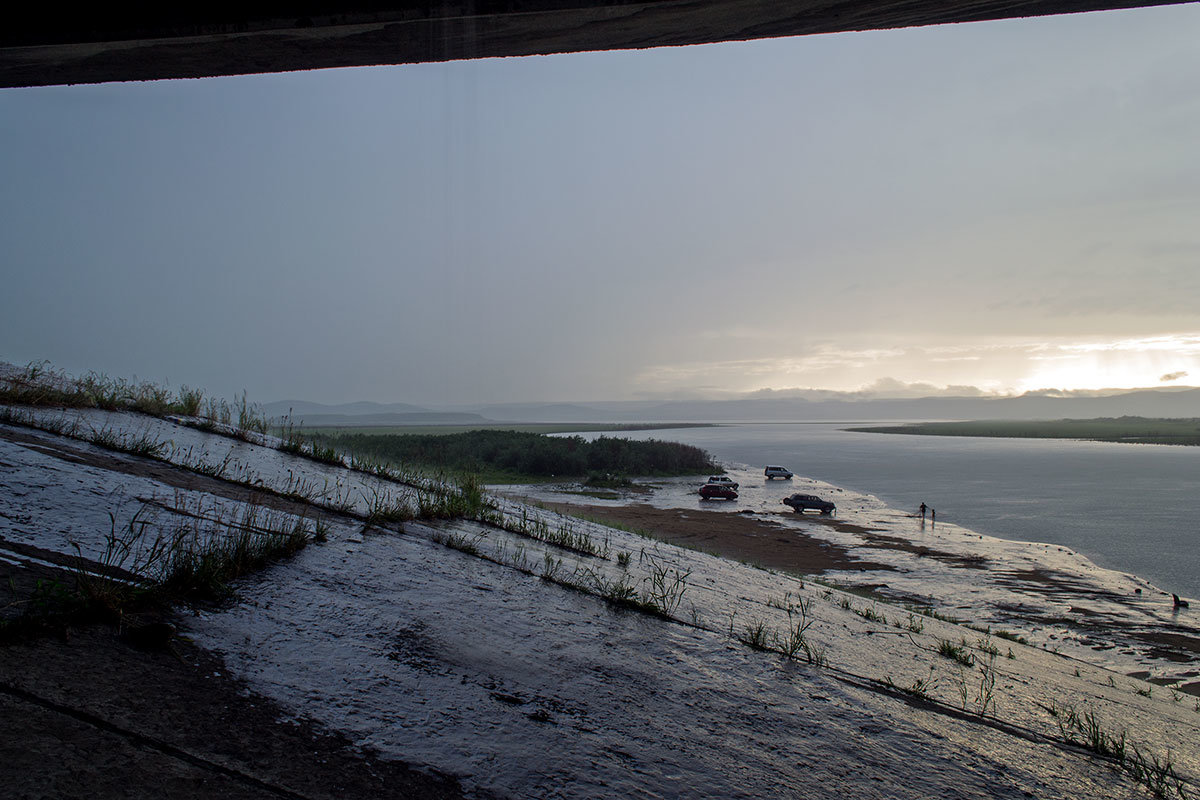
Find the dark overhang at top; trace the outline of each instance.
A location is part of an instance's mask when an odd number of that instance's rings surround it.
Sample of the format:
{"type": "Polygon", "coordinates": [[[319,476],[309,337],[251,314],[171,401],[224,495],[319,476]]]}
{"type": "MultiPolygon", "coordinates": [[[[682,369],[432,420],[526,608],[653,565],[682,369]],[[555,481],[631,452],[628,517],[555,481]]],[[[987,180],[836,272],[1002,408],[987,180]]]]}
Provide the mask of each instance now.
{"type": "Polygon", "coordinates": [[[177,2],[149,10],[96,4],[82,11],[44,4],[10,10],[0,31],[0,87],[201,77],[353,66],[383,65],[615,49],[629,49],[927,25],[1169,4],[1182,0],[785,0],[482,0],[451,2],[400,0],[312,0],[308,2],[177,2]]]}

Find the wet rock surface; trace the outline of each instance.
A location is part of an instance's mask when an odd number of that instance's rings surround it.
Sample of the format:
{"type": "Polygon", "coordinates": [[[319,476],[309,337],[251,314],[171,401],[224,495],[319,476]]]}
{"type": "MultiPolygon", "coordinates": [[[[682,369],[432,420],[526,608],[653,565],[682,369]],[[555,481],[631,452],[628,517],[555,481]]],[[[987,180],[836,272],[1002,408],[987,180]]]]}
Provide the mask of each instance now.
{"type": "Polygon", "coordinates": [[[179,636],[150,648],[101,625],[71,631],[67,638],[48,638],[5,647],[0,653],[0,748],[5,798],[90,798],[144,796],[183,798],[280,798],[396,797],[447,800],[464,796],[455,780],[382,758],[341,735],[293,717],[277,704],[248,690],[244,683],[230,676],[223,662],[179,636]]]}

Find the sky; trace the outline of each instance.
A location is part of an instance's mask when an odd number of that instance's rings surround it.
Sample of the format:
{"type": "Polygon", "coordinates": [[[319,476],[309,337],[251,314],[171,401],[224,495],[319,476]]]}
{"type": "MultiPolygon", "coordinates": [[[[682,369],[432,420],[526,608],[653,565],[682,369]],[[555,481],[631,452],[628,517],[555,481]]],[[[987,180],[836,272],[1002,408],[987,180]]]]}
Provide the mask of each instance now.
{"type": "Polygon", "coordinates": [[[804,388],[903,394],[915,383],[935,394],[1200,384],[1200,4],[1103,13],[688,47],[177,81],[0,90],[0,360],[204,387],[211,393],[334,403],[368,400],[439,406],[477,403],[713,397],[804,388]]]}

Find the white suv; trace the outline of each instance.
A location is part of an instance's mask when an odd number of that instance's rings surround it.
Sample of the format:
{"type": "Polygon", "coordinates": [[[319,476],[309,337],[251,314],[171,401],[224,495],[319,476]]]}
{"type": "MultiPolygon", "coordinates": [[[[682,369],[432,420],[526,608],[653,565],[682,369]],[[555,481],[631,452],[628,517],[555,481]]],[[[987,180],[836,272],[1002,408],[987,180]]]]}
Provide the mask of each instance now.
{"type": "Polygon", "coordinates": [[[734,481],[729,477],[724,475],[719,475],[715,476],[709,476],[706,483],[730,487],[736,491],[739,487],[738,483],[734,481]]]}
{"type": "Polygon", "coordinates": [[[789,479],[793,478],[793,473],[784,467],[778,466],[766,466],[764,472],[765,476],[768,480],[776,478],[789,479]]]}

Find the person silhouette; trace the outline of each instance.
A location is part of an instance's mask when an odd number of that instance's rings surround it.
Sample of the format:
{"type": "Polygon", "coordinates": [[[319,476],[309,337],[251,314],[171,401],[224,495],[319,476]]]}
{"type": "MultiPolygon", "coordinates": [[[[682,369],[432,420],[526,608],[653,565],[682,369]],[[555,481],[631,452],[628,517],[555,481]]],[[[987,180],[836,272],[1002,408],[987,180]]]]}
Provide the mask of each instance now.
{"type": "Polygon", "coordinates": [[[919,508],[920,514],[923,520],[925,518],[927,510],[926,503],[922,502],[919,508]]]}

